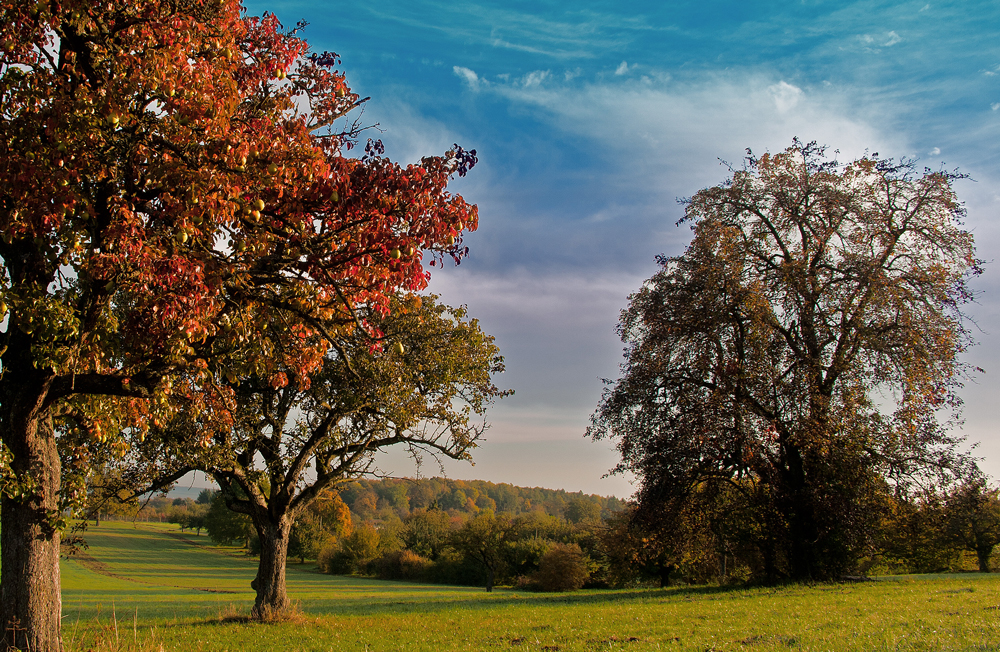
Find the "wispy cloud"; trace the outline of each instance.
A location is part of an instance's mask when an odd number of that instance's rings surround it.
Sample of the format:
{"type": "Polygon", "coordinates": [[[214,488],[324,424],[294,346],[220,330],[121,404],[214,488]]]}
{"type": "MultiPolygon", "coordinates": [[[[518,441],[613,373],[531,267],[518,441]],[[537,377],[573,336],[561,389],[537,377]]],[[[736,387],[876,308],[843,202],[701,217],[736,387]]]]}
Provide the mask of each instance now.
{"type": "Polygon", "coordinates": [[[550,77],[550,71],[546,70],[536,70],[524,76],[521,82],[521,86],[524,88],[529,88],[541,86],[546,79],[550,77]]]}
{"type": "Polygon", "coordinates": [[[889,31],[879,34],[862,34],[857,37],[860,42],[866,46],[874,48],[879,48],[890,47],[901,42],[902,38],[894,31],[889,31]]]}
{"type": "Polygon", "coordinates": [[[486,43],[496,48],[509,49],[557,59],[590,59],[600,57],[606,52],[624,49],[633,39],[633,34],[661,28],[653,28],[640,17],[628,17],[585,10],[558,12],[558,20],[539,12],[524,12],[477,2],[455,3],[431,2],[388,11],[373,4],[366,9],[379,20],[393,23],[424,32],[436,32],[458,42],[473,43],[486,43]]]}
{"type": "Polygon", "coordinates": [[[480,80],[477,74],[472,70],[468,68],[460,66],[453,66],[453,70],[456,75],[465,81],[469,88],[475,91],[479,90],[480,86],[480,80]]]}
{"type": "Polygon", "coordinates": [[[629,70],[629,66],[626,61],[622,61],[616,69],[614,75],[621,76],[627,74],[629,70]]]}
{"type": "Polygon", "coordinates": [[[777,84],[769,86],[768,90],[771,94],[774,100],[775,105],[779,113],[784,114],[795,108],[803,94],[801,89],[782,80],[777,84]]]}

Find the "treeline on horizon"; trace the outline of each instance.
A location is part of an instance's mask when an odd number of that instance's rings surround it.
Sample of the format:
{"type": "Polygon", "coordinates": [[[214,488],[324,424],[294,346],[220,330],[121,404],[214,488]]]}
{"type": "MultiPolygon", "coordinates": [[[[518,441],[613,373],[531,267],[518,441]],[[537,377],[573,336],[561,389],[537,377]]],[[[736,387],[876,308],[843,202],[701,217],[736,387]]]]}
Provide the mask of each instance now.
{"type": "MultiPolygon", "coordinates": [[[[571,590],[585,587],[666,586],[672,583],[739,583],[754,580],[764,562],[754,533],[742,528],[740,510],[691,510],[669,528],[653,527],[637,516],[636,505],[618,498],[476,480],[426,479],[361,479],[342,484],[337,492],[326,492],[296,519],[289,546],[290,561],[315,561],[324,573],[365,575],[385,579],[485,586],[502,585],[539,590],[571,590]]],[[[995,546],[1000,542],[1000,501],[995,488],[965,485],[949,493],[927,494],[916,500],[885,495],[872,546],[856,571],[863,575],[990,570],[995,546]]],[[[217,544],[242,546],[250,556],[259,554],[260,546],[249,518],[228,509],[222,492],[205,488],[197,499],[157,496],[125,511],[120,507],[104,517],[174,522],[184,529],[205,530],[217,544]]]]}

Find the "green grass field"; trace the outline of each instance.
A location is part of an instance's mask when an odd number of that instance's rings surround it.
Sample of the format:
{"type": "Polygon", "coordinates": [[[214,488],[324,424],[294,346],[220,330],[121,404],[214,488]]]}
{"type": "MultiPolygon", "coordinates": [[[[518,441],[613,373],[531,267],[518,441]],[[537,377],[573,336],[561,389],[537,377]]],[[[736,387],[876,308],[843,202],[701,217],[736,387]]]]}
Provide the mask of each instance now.
{"type": "Polygon", "coordinates": [[[86,533],[89,546],[84,555],[62,563],[64,640],[69,650],[147,649],[252,652],[271,650],[517,650],[558,651],[595,650],[1000,650],[1000,576],[977,574],[893,577],[867,583],[744,589],[710,587],[539,594],[502,590],[487,595],[482,589],[412,584],[320,575],[309,565],[288,567],[289,593],[304,615],[296,622],[257,625],[232,616],[247,613],[254,597],[249,587],[256,565],[233,550],[211,546],[208,538],[179,533],[174,526],[106,522],[86,533]]]}

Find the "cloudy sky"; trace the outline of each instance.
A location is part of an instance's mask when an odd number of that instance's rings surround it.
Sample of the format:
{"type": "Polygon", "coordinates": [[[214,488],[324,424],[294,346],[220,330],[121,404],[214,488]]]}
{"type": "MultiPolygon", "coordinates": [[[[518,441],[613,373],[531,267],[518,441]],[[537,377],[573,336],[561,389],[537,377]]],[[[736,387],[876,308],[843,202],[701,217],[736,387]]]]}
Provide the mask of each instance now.
{"type": "MultiPolygon", "coordinates": [[[[719,159],[738,163],[748,147],[757,153],[782,150],[795,137],[831,145],[844,161],[870,151],[889,157],[909,156],[930,167],[960,168],[975,180],[957,183],[982,258],[993,261],[977,284],[979,303],[971,308],[980,344],[969,357],[988,373],[964,391],[967,436],[977,442],[987,471],[1000,477],[1000,419],[995,411],[1000,363],[1000,127],[1000,5],[994,1],[890,2],[837,0],[617,2],[366,0],[334,2],[248,1],[249,13],[273,12],[288,26],[308,20],[305,36],[315,49],[338,52],[354,91],[370,97],[362,121],[378,125],[388,154],[404,163],[447,150],[453,142],[478,151],[480,164],[454,188],[480,207],[480,230],[465,239],[473,253],[461,266],[434,272],[431,289],[453,304],[464,304],[499,341],[508,367],[499,384],[517,391],[491,412],[492,430],[476,455],[476,466],[448,464],[448,476],[628,496],[633,490],[627,477],[602,478],[617,458],[607,444],[590,442],[582,435],[602,391],[601,378],[617,378],[622,349],[613,329],[630,293],[655,271],[654,255],[680,253],[691,232],[673,225],[683,212],[676,200],[727,178],[719,159]]],[[[403,475],[413,474],[404,460],[388,456],[382,468],[403,475]]]]}

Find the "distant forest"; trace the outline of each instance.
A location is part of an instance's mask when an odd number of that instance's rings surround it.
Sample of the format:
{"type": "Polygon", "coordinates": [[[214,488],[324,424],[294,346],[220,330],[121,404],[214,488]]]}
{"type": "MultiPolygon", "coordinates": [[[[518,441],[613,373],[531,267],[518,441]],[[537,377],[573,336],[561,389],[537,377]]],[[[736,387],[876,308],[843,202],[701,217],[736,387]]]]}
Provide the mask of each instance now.
{"type": "Polygon", "coordinates": [[[354,522],[391,519],[393,515],[403,520],[414,510],[437,508],[458,515],[471,515],[483,510],[518,515],[538,512],[576,522],[583,520],[602,520],[624,508],[625,504],[621,499],[559,489],[529,488],[480,480],[457,480],[436,477],[420,479],[402,479],[390,478],[374,480],[362,479],[352,481],[339,487],[340,496],[350,509],[354,522]]]}
{"type": "MultiPolygon", "coordinates": [[[[414,511],[436,508],[455,516],[466,517],[484,510],[514,515],[540,513],[573,522],[602,521],[625,508],[625,501],[613,496],[607,497],[579,492],[570,492],[560,489],[530,488],[478,480],[458,480],[436,477],[419,479],[405,478],[365,479],[352,480],[338,487],[340,497],[350,510],[352,523],[404,520],[414,511]]],[[[98,518],[135,518],[142,520],[179,522],[195,504],[209,504],[214,490],[179,489],[168,496],[157,495],[134,506],[108,504],[97,514],[98,518]],[[200,495],[197,501],[190,497],[200,495]]]]}

